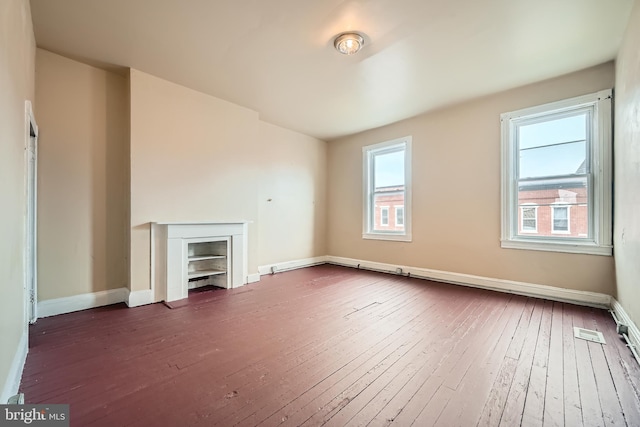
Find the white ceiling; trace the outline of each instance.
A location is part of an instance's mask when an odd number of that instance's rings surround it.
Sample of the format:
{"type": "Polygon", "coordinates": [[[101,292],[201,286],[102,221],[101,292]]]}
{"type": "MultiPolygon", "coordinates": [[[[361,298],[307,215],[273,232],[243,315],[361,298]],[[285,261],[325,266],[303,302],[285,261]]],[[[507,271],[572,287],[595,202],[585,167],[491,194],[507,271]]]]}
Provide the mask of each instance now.
{"type": "Polygon", "coordinates": [[[37,46],[89,63],[131,67],[258,111],[263,120],[326,140],[399,121],[448,104],[564,74],[611,60],[617,51],[634,0],[223,0],[30,0],[37,46]],[[352,29],[365,34],[366,45],[359,54],[349,57],[338,54],[332,44],[335,34],[352,29]]]}

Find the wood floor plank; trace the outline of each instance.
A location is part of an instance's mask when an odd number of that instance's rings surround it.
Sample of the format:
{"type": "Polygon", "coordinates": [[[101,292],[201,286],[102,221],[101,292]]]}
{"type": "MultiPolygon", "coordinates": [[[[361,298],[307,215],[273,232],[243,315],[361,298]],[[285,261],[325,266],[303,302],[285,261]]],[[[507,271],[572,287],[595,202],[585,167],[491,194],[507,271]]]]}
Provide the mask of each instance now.
{"type": "MultiPolygon", "coordinates": [[[[389,396],[395,396],[399,390],[398,384],[395,380],[403,374],[411,373],[417,371],[410,366],[417,367],[424,362],[424,356],[428,355],[428,348],[432,347],[447,335],[444,333],[438,334],[428,334],[429,341],[424,349],[412,359],[406,365],[395,371],[389,370],[379,377],[376,381],[380,383],[380,387],[368,389],[357,397],[363,401],[359,406],[354,405],[357,402],[350,402],[348,406],[335,417],[328,425],[339,425],[343,424],[356,425],[365,425],[369,423],[386,404],[389,400],[389,396]]],[[[444,405],[450,398],[449,390],[451,390],[444,381],[446,388],[439,388],[436,392],[436,396],[441,389],[448,395],[447,399],[440,400],[444,405]]],[[[427,417],[433,414],[431,407],[428,411],[426,407],[423,411],[427,417]]],[[[422,421],[419,416],[413,423],[421,426],[422,421]]],[[[442,329],[438,332],[446,332],[442,329]]],[[[457,324],[454,320],[453,324],[457,324]]]]}
{"type": "MultiPolygon", "coordinates": [[[[423,353],[425,357],[421,357],[416,366],[420,366],[421,362],[423,366],[432,367],[431,363],[427,362],[431,358],[435,358],[439,356],[448,349],[448,342],[455,342],[458,335],[465,333],[465,327],[456,329],[453,333],[446,334],[446,330],[441,330],[430,337],[432,339],[430,347],[423,353]],[[441,346],[434,346],[433,341],[439,342],[441,346]]],[[[451,315],[460,314],[450,323],[464,325],[465,321],[472,316],[469,315],[480,310],[478,304],[479,300],[475,300],[476,304],[466,304],[467,309],[460,311],[449,311],[451,315]]],[[[322,405],[320,401],[316,402],[321,409],[311,417],[304,421],[310,423],[315,421],[324,420],[327,404],[322,405]]],[[[336,396],[340,396],[341,388],[333,388],[328,392],[332,402],[336,401],[336,396]]],[[[427,330],[425,335],[429,335],[430,330],[427,330]]],[[[343,402],[346,407],[347,402],[343,402]]],[[[294,424],[288,423],[288,425],[296,425],[294,424]]],[[[416,376],[414,375],[412,379],[416,376]]]]}
{"type": "MultiPolygon", "coordinates": [[[[312,407],[321,408],[332,396],[336,396],[346,387],[356,381],[358,377],[358,371],[363,367],[369,366],[369,359],[366,365],[361,365],[359,361],[352,366],[351,362],[345,365],[339,370],[299,396],[295,396],[292,400],[265,419],[267,423],[276,419],[286,419],[288,425],[297,425],[305,421],[309,417],[304,415],[308,411],[304,408],[312,407]]],[[[466,310],[470,309],[473,300],[461,294],[453,306],[453,310],[429,310],[429,315],[424,317],[424,328],[418,331],[422,335],[437,337],[439,331],[444,331],[443,324],[455,323],[457,317],[463,316],[466,310]]],[[[402,374],[411,376],[413,369],[405,369],[402,374]]],[[[412,366],[419,366],[421,361],[413,361],[412,366]]],[[[426,357],[428,350],[420,355],[426,357]]],[[[401,381],[403,386],[405,381],[401,381]]]]}
{"type": "MultiPolygon", "coordinates": [[[[268,390],[268,382],[255,387],[245,384],[228,384],[228,391],[232,392],[236,392],[244,398],[242,399],[219,399],[212,406],[209,402],[207,409],[216,412],[217,417],[222,425],[225,425],[225,420],[229,421],[228,417],[233,417],[236,412],[242,410],[243,415],[248,410],[250,414],[255,408],[254,403],[260,396],[256,397],[256,393],[261,389],[268,390]]],[[[358,351],[362,348],[366,349],[371,344],[355,343],[342,340],[341,344],[343,347],[336,347],[334,348],[330,345],[323,349],[318,354],[328,356],[328,362],[337,366],[346,354],[335,355],[335,350],[340,351],[344,346],[345,351],[358,351]]],[[[362,318],[361,321],[365,327],[353,329],[354,333],[360,334],[364,334],[364,339],[367,339],[367,330],[376,330],[375,325],[370,324],[366,318],[362,318]]],[[[309,372],[315,372],[323,366],[314,359],[314,371],[308,371],[299,375],[294,374],[287,374],[296,378],[302,378],[308,381],[313,381],[313,377],[309,376],[309,372]]],[[[408,310],[405,312],[399,312],[394,321],[401,319],[410,320],[416,317],[412,310],[408,310]]],[[[278,364],[277,368],[271,367],[271,376],[278,378],[277,370],[282,371],[284,365],[278,364]]],[[[300,365],[300,360],[297,356],[293,361],[296,365],[300,365]]],[[[377,340],[384,340],[384,336],[377,337],[374,333],[373,337],[377,340]]],[[[393,333],[395,329],[388,329],[387,335],[393,333]]],[[[355,318],[352,316],[348,318],[353,322],[355,318]]],[[[231,378],[225,377],[225,382],[228,382],[231,378]]],[[[194,403],[183,402],[185,405],[194,403]]],[[[414,303],[420,305],[424,308],[424,304],[414,303]]]]}
{"type": "MultiPolygon", "coordinates": [[[[434,425],[440,418],[444,409],[447,407],[456,391],[448,387],[446,384],[442,383],[437,389],[431,398],[411,425],[414,426],[429,426],[434,425]]],[[[448,426],[455,426],[461,424],[451,424],[448,426]]]]}
{"type": "MultiPolygon", "coordinates": [[[[239,388],[248,385],[242,381],[244,377],[242,374],[246,368],[253,372],[255,378],[263,376],[265,372],[256,372],[260,370],[255,366],[264,356],[264,352],[259,351],[254,353],[260,356],[255,359],[247,358],[243,360],[239,360],[236,356],[232,355],[229,363],[234,362],[241,368],[236,370],[227,366],[222,367],[225,372],[233,372],[219,379],[224,382],[225,389],[219,396],[224,396],[235,391],[239,388]]],[[[310,356],[315,356],[314,348],[304,344],[302,347],[298,348],[298,352],[295,359],[290,360],[298,364],[302,363],[310,356]]],[[[219,399],[220,405],[225,406],[233,405],[236,399],[231,400],[219,399]]],[[[330,345],[330,342],[336,337],[329,337],[327,341],[312,341],[319,345],[330,345]]],[[[197,371],[192,371],[186,375],[195,377],[202,374],[197,371]]],[[[287,354],[283,347],[277,346],[275,353],[281,352],[287,354]]],[[[348,329],[348,332],[352,335],[360,331],[348,329]]],[[[295,336],[304,336],[304,334],[292,334],[295,336]]],[[[283,365],[277,364],[279,370],[283,365]]],[[[272,371],[269,374],[273,375],[276,373],[272,371]]],[[[340,318],[336,321],[341,322],[340,318]]],[[[240,343],[241,347],[244,344],[240,343]]]]}
{"type": "Polygon", "coordinates": [[[595,401],[599,409],[601,425],[640,425],[640,368],[615,333],[615,326],[606,311],[512,295],[342,267],[325,265],[262,277],[260,282],[229,290],[204,288],[191,292],[187,303],[173,310],[159,303],[130,309],[122,304],[42,319],[30,327],[30,348],[20,388],[29,403],[70,403],[72,426],[288,426],[309,425],[347,426],[428,425],[453,426],[540,425],[598,425],[593,410],[581,410],[595,401]],[[573,340],[573,323],[602,330],[608,342],[605,346],[573,340]]]}
{"type": "MultiPolygon", "coordinates": [[[[324,372],[334,370],[340,370],[345,362],[359,357],[369,346],[357,345],[348,344],[346,348],[353,352],[353,349],[358,349],[357,352],[347,356],[343,355],[337,357],[329,351],[326,355],[330,356],[325,361],[333,367],[324,368],[321,359],[313,359],[313,371],[304,375],[308,377],[315,375],[312,379],[311,383],[322,381],[325,376],[324,372]]],[[[415,313],[413,309],[409,309],[404,312],[398,312],[396,316],[393,320],[394,322],[398,319],[405,319],[407,323],[398,324],[396,330],[388,328],[385,336],[381,336],[379,342],[389,345],[390,341],[386,338],[399,339],[402,337],[401,330],[411,323],[411,329],[407,331],[414,335],[417,329],[425,327],[424,321],[414,314],[410,315],[407,313],[415,313]]],[[[275,403],[271,400],[274,398],[286,403],[289,399],[293,399],[301,393],[307,390],[307,387],[302,389],[291,389],[291,392],[284,395],[274,395],[269,390],[265,390],[265,395],[264,406],[272,408],[275,403]]],[[[247,411],[243,410],[239,417],[234,417],[235,421],[241,421],[246,424],[250,425],[254,425],[257,413],[261,408],[256,411],[252,408],[252,412],[248,412],[249,416],[247,416],[247,411]]],[[[376,328],[375,324],[370,324],[370,328],[376,328]]],[[[421,303],[415,300],[415,304],[422,305],[421,303]]],[[[430,308],[423,305],[424,310],[430,308]]]]}
{"type": "Polygon", "coordinates": [[[613,379],[620,405],[622,409],[626,424],[629,426],[640,426],[640,389],[634,387],[633,380],[640,378],[640,367],[633,364],[629,364],[621,354],[625,355],[630,352],[624,341],[615,331],[615,324],[610,314],[600,310],[596,310],[594,319],[598,329],[602,332],[607,343],[603,348],[608,367],[613,379]]]}
{"type": "MultiPolygon", "coordinates": [[[[575,339],[575,343],[576,363],[581,406],[582,410],[582,421],[584,426],[591,427],[604,426],[603,414],[599,399],[597,392],[597,386],[593,370],[593,366],[590,352],[587,340],[575,339]]],[[[586,327],[583,317],[584,308],[572,307],[573,323],[574,327],[586,327]]]]}
{"type": "Polygon", "coordinates": [[[542,316],[544,301],[536,301],[536,302],[524,341],[524,345],[518,359],[517,365],[512,384],[511,384],[507,398],[507,404],[501,418],[499,426],[512,426],[521,424],[529,382],[536,345],[539,333],[542,316]]]}
{"type": "Polygon", "coordinates": [[[564,425],[564,401],[563,372],[564,361],[563,340],[563,303],[553,302],[549,348],[549,354],[544,405],[543,424],[546,427],[559,427],[564,425]]]}
{"type": "Polygon", "coordinates": [[[518,364],[518,361],[509,357],[505,357],[497,377],[493,384],[493,387],[486,402],[477,425],[482,427],[487,426],[499,426],[507,403],[508,393],[513,382],[518,364]]]}
{"type": "MultiPolygon", "coordinates": [[[[393,333],[396,329],[390,329],[384,337],[368,333],[368,330],[373,329],[373,325],[368,325],[364,328],[353,330],[349,337],[343,337],[339,346],[332,344],[333,340],[329,340],[313,351],[306,351],[295,357],[284,360],[285,363],[279,363],[266,369],[270,376],[274,378],[302,378],[308,381],[313,381],[313,375],[323,375],[319,370],[323,368],[331,369],[332,364],[338,366],[341,360],[351,357],[349,353],[357,354],[362,348],[367,349],[374,342],[382,341],[387,336],[393,333]],[[330,364],[328,368],[324,364],[323,360],[330,364]],[[301,370],[289,372],[293,368],[301,370]],[[309,364],[312,360],[313,364],[309,364]]],[[[254,401],[259,400],[261,390],[268,392],[269,382],[263,382],[257,378],[260,373],[254,375],[255,381],[248,383],[236,375],[223,377],[227,393],[238,393],[243,399],[218,399],[216,404],[208,403],[207,410],[216,412],[217,417],[224,426],[239,410],[245,411],[247,406],[253,409],[254,401]]],[[[410,321],[414,316],[410,310],[404,313],[398,317],[410,321]]],[[[180,402],[185,405],[198,406],[199,402],[186,402],[180,402]]],[[[201,400],[210,400],[206,396],[201,400]]],[[[403,326],[406,322],[398,325],[398,327],[403,326]]],[[[281,381],[280,386],[287,384],[281,381]]]]}
{"type": "MultiPolygon", "coordinates": [[[[626,424],[623,413],[610,370],[605,357],[603,347],[607,345],[593,342],[587,342],[591,358],[593,371],[595,378],[603,418],[605,426],[626,426],[626,424]]],[[[598,326],[594,318],[592,309],[585,309],[583,312],[583,323],[586,328],[598,331],[598,326]]]]}
{"type": "MultiPolygon", "coordinates": [[[[444,310],[440,307],[440,315],[431,330],[425,330],[425,335],[429,340],[426,348],[405,367],[401,372],[388,382],[380,392],[368,402],[366,406],[359,413],[367,421],[380,412],[380,408],[386,408],[388,404],[398,400],[398,393],[404,392],[408,395],[413,395],[406,383],[412,383],[416,378],[420,378],[425,369],[432,369],[431,360],[435,360],[441,353],[447,350],[447,339],[451,343],[453,337],[464,332],[464,328],[458,328],[451,332],[447,325],[462,325],[471,313],[477,312],[480,308],[478,299],[472,298],[468,300],[461,300],[457,303],[464,303],[464,308],[460,310],[444,310]]],[[[400,398],[400,402],[404,402],[404,398],[400,398]]]]}
{"type": "Polygon", "coordinates": [[[583,426],[582,410],[578,378],[575,343],[573,325],[574,327],[572,308],[569,304],[563,304],[563,385],[564,407],[564,425],[579,426],[583,426]]]}
{"type": "Polygon", "coordinates": [[[533,359],[529,381],[527,389],[524,410],[522,417],[522,425],[533,426],[542,426],[543,422],[545,397],[550,343],[551,327],[552,322],[553,304],[551,301],[545,301],[543,307],[542,316],[533,359]]]}
{"type": "Polygon", "coordinates": [[[454,425],[467,426],[472,426],[478,423],[482,409],[489,396],[516,329],[524,313],[528,298],[514,296],[509,304],[511,312],[503,325],[497,324],[493,329],[495,344],[487,346],[485,351],[479,350],[473,362],[456,388],[456,394],[449,399],[446,407],[437,420],[436,424],[445,427],[454,425]],[[498,335],[499,328],[502,328],[502,333],[498,335]]]}
{"type": "Polygon", "coordinates": [[[518,324],[501,365],[497,376],[494,382],[488,398],[486,400],[478,422],[478,426],[495,426],[499,425],[507,400],[510,388],[513,381],[518,363],[518,359],[524,345],[524,341],[526,334],[536,302],[537,301],[533,299],[528,300],[522,315],[519,320],[518,324]]]}
{"type": "Polygon", "coordinates": [[[470,338],[485,326],[489,321],[494,319],[494,316],[499,315],[503,310],[503,306],[493,306],[486,309],[479,315],[472,319],[467,319],[468,326],[461,325],[465,330],[460,339],[453,343],[448,351],[442,355],[436,367],[428,377],[422,379],[422,383],[419,388],[404,407],[398,415],[394,417],[394,422],[400,425],[408,425],[414,423],[423,411],[450,373],[454,371],[458,366],[458,362],[462,359],[467,349],[473,346],[478,339],[470,338]]]}
{"type": "Polygon", "coordinates": [[[444,363],[455,348],[456,342],[462,340],[467,334],[467,325],[472,324],[478,316],[484,308],[481,301],[477,301],[473,311],[461,317],[459,321],[455,322],[456,327],[453,331],[430,348],[427,354],[427,358],[423,360],[418,370],[412,372],[406,383],[385,405],[383,409],[379,411],[371,422],[371,425],[386,425],[392,422],[399,425],[412,422],[422,409],[420,393],[426,391],[426,381],[432,377],[438,367],[442,367],[444,363]],[[413,400],[415,408],[407,404],[413,400]]]}

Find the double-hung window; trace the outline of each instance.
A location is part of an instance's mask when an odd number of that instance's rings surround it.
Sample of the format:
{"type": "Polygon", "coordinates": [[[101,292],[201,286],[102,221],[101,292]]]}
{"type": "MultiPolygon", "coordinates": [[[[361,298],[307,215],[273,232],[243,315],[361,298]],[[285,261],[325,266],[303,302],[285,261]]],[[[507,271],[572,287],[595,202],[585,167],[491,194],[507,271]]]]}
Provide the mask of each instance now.
{"type": "Polygon", "coordinates": [[[521,232],[526,233],[537,233],[537,206],[520,206],[521,214],[521,232]]]}
{"type": "Polygon", "coordinates": [[[404,206],[396,206],[395,209],[395,223],[397,227],[401,227],[404,226],[404,206]]]}
{"type": "Polygon", "coordinates": [[[611,255],[611,161],[611,90],[507,113],[501,114],[502,136],[502,247],[524,249],[611,255]]]}
{"type": "Polygon", "coordinates": [[[411,136],[363,147],[363,238],[368,239],[411,241],[411,223],[410,219],[411,205],[411,174],[410,170],[411,158],[411,136]],[[395,224],[390,225],[390,206],[395,208],[395,224]]]}
{"type": "Polygon", "coordinates": [[[557,233],[570,233],[569,224],[569,206],[552,206],[552,232],[557,233]]]}
{"type": "Polygon", "coordinates": [[[380,209],[381,218],[380,219],[380,225],[385,227],[389,225],[389,207],[387,206],[381,206],[380,209]]]}

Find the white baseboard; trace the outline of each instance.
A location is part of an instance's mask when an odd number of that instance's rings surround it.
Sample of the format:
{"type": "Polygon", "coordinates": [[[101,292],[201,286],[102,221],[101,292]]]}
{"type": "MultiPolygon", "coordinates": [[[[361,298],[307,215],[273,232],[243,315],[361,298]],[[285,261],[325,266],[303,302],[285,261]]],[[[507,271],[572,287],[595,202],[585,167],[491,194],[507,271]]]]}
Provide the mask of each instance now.
{"type": "Polygon", "coordinates": [[[333,256],[326,257],[327,263],[383,272],[395,273],[397,268],[402,268],[403,275],[408,275],[415,277],[454,284],[474,287],[552,300],[602,308],[609,308],[611,304],[611,297],[605,294],[567,289],[549,286],[479,276],[413,267],[373,262],[333,256]]]}
{"type": "Polygon", "coordinates": [[[619,321],[624,324],[628,326],[628,335],[629,339],[636,349],[636,351],[640,353],[640,330],[637,325],[633,322],[626,312],[621,304],[613,297],[611,307],[619,321]]]}
{"type": "Polygon", "coordinates": [[[281,262],[258,267],[259,275],[265,275],[270,274],[274,271],[271,269],[275,268],[275,272],[279,272],[312,266],[327,263],[327,256],[321,256],[320,257],[316,257],[296,260],[281,262]]]}
{"type": "Polygon", "coordinates": [[[247,284],[258,282],[260,281],[260,273],[256,273],[254,274],[249,274],[247,277],[247,284]]]}
{"type": "Polygon", "coordinates": [[[24,367],[28,351],[28,330],[25,328],[15,352],[7,377],[0,396],[0,404],[6,404],[9,398],[18,393],[24,367]]]}
{"type": "Polygon", "coordinates": [[[39,301],[37,307],[39,319],[40,318],[63,314],[93,308],[127,301],[127,296],[129,292],[127,288],[118,288],[109,290],[83,294],[49,300],[39,301]]]}
{"type": "Polygon", "coordinates": [[[134,291],[128,292],[128,296],[125,301],[129,307],[135,307],[154,303],[154,291],[151,289],[145,289],[147,290],[134,291]]]}

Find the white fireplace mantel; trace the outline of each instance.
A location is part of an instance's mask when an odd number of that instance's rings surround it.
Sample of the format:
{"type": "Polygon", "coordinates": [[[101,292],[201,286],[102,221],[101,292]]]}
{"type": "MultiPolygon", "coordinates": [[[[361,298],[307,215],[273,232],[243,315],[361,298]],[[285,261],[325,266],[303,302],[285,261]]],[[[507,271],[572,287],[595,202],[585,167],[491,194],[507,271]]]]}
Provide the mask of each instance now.
{"type": "Polygon", "coordinates": [[[152,281],[155,285],[155,300],[174,301],[188,297],[189,267],[188,249],[190,244],[210,242],[226,242],[228,249],[228,263],[227,278],[224,287],[229,288],[234,288],[247,284],[248,266],[248,221],[230,221],[224,222],[213,221],[209,222],[158,222],[152,223],[152,254],[152,281]]]}

